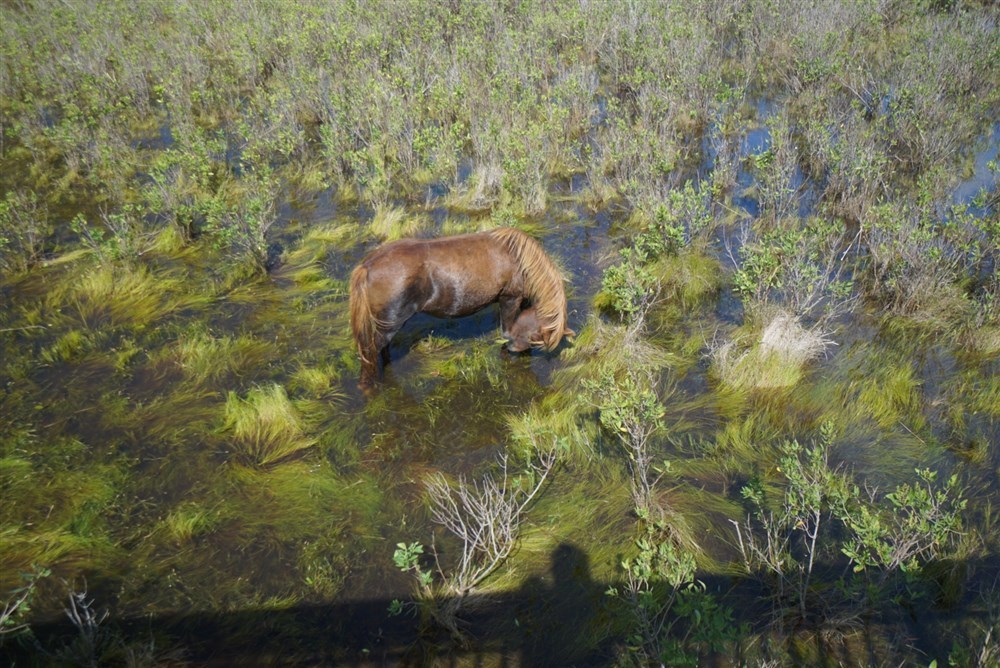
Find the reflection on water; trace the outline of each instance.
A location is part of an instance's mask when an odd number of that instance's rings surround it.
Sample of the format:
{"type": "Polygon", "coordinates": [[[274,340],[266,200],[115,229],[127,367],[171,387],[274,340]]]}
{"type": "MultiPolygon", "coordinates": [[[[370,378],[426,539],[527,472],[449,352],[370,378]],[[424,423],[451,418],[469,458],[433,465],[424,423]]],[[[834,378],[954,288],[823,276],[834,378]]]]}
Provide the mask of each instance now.
{"type": "Polygon", "coordinates": [[[1000,167],[996,162],[1000,153],[1000,122],[993,124],[991,135],[983,141],[984,147],[975,153],[972,176],[962,181],[956,188],[952,196],[952,201],[957,204],[973,205],[969,209],[973,215],[981,217],[987,213],[985,204],[975,204],[974,201],[984,189],[990,196],[994,210],[998,207],[997,197],[1000,184],[1000,167]],[[992,169],[989,163],[993,163],[992,169]]]}

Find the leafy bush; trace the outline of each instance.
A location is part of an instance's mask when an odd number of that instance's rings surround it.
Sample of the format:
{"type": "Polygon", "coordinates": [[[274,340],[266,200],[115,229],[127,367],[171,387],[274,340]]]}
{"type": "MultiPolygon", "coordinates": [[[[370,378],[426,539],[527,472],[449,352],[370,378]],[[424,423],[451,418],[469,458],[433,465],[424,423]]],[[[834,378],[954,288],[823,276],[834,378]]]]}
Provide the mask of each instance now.
{"type": "Polygon", "coordinates": [[[647,520],[641,523],[642,534],[635,540],[636,554],[621,561],[620,566],[625,582],[609,587],[606,594],[625,603],[631,619],[627,640],[629,656],[639,665],[698,666],[699,652],[718,652],[745,633],[746,629],[734,623],[731,609],[719,604],[703,583],[696,579],[695,557],[677,544],[667,523],[647,520]]]}
{"type": "Polygon", "coordinates": [[[762,580],[769,587],[776,620],[781,624],[785,610],[793,609],[802,621],[814,615],[842,623],[866,611],[878,611],[889,602],[912,601],[925,593],[919,576],[928,563],[947,553],[958,537],[966,501],[961,498],[955,476],[938,486],[935,473],[928,470],[917,470],[919,484],[904,483],[888,494],[879,494],[875,488],[857,486],[848,474],[829,465],[829,454],[836,433],[830,422],[822,426],[820,442],[807,447],[791,440],[782,446],[778,469],[784,480],[780,498],[769,499],[759,481],[743,487],[742,494],[752,510],[745,523],[735,524],[738,544],[748,573],[762,580]],[[841,556],[853,567],[836,582],[816,576],[821,565],[829,572],[841,556]]]}
{"type": "Polygon", "coordinates": [[[45,240],[52,230],[44,200],[40,201],[38,196],[34,191],[8,191],[0,204],[0,271],[7,273],[24,272],[37,262],[40,257],[45,240]]]}

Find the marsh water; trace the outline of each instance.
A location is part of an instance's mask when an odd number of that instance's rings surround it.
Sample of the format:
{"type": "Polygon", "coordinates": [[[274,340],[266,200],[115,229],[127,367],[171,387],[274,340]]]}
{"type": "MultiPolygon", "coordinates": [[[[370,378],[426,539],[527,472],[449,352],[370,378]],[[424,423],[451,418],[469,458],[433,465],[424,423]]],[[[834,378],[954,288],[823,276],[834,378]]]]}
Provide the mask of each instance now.
{"type": "MultiPolygon", "coordinates": [[[[416,616],[388,614],[392,599],[412,600],[415,582],[392,563],[397,543],[436,544],[444,570],[455,554],[454,540],[429,520],[423,482],[433,473],[476,478],[526,430],[541,429],[543,407],[582,399],[572,371],[586,362],[573,341],[553,353],[507,354],[499,341],[495,307],[456,321],[417,315],[395,338],[379,390],[367,398],[356,387],[358,368],[347,321],[347,278],[353,265],[382,240],[366,231],[375,212],[328,189],[308,190],[287,184],[270,238],[282,258],[265,277],[229,282],[210,248],[193,253],[157,240],[129,274],[76,257],[53,256],[44,266],[2,284],[2,388],[4,532],[0,554],[5,592],[36,563],[52,564],[50,576],[40,579],[30,618],[39,638],[57,644],[74,633],[64,622],[67,590],[83,591],[127,638],[154,641],[162,658],[210,664],[324,662],[347,664],[416,663],[433,659],[542,666],[563,660],[598,666],[612,661],[622,632],[608,612],[607,588],[621,579],[620,562],[632,542],[634,518],[624,455],[601,433],[593,413],[577,414],[573,457],[558,469],[527,517],[515,553],[492,578],[481,605],[471,607],[467,644],[421,636],[416,616]],[[283,397],[296,443],[281,457],[261,463],[240,443],[235,412],[267,395],[283,397]]],[[[708,371],[711,342],[730,337],[744,321],[740,300],[725,287],[704,303],[671,312],[650,334],[669,356],[663,375],[666,433],[656,440],[657,453],[673,465],[660,493],[701,549],[698,577],[716,591],[736,596],[736,622],[754,624],[760,613],[753,586],[741,584],[731,522],[745,513],[738,491],[751,477],[772,475],[780,441],[814,438],[819,420],[836,420],[841,426],[830,458],[872,486],[887,490],[925,467],[959,479],[968,501],[969,526],[989,526],[1000,486],[1000,359],[966,352],[956,342],[907,325],[887,326],[881,314],[863,305],[836,324],[829,349],[793,385],[736,393],[719,386],[708,371]]],[[[603,272],[629,238],[628,211],[613,204],[592,209],[583,199],[583,176],[552,184],[545,214],[518,221],[562,267],[568,280],[569,326],[581,333],[609,317],[592,307],[603,272]]],[[[920,610],[900,611],[915,635],[938,619],[982,615],[982,598],[1000,572],[995,553],[966,562],[963,586],[920,610]]],[[[496,224],[489,215],[450,210],[444,187],[431,187],[423,203],[399,203],[419,236],[450,234],[496,224]]],[[[997,186],[985,164],[996,156],[999,125],[977,145],[972,176],[954,192],[961,201],[997,186]]],[[[752,174],[740,171],[735,202],[746,217],[756,215],[752,174]]],[[[765,151],[770,137],[762,124],[747,129],[744,156],[765,151]]],[[[800,216],[810,213],[810,184],[798,174],[800,216]]],[[[723,273],[733,269],[720,241],[711,249],[723,273]]],[[[150,138],[150,151],[170,143],[169,128],[150,138]]],[[[947,651],[947,641],[923,638],[924,646],[947,651]]],[[[879,620],[872,620],[868,641],[878,646],[879,620]]],[[[711,169],[711,159],[692,171],[695,178],[711,169]]],[[[858,642],[858,661],[870,656],[858,642]]]]}

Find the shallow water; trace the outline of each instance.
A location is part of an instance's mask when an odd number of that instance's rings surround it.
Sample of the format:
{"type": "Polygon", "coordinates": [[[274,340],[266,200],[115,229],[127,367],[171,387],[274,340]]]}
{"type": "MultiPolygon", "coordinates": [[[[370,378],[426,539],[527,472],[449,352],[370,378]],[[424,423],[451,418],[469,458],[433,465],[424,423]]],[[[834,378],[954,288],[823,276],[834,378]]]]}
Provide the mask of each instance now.
{"type": "MultiPolygon", "coordinates": [[[[374,212],[342,201],[331,188],[312,194],[285,193],[271,237],[285,252],[285,262],[267,277],[226,289],[211,261],[152,255],[158,285],[116,311],[95,293],[76,292],[83,265],[53,266],[3,286],[3,496],[16,500],[4,509],[3,589],[34,562],[53,563],[54,577],[41,581],[34,617],[41,637],[58,634],[66,583],[83,587],[126,629],[138,634],[145,619],[156,638],[185,645],[197,660],[221,665],[235,657],[265,663],[284,656],[407,664],[417,651],[454,653],[466,662],[499,655],[536,666],[572,646],[581,637],[552,627],[554,614],[583,634],[607,624],[603,591],[613,579],[633,524],[622,458],[599,438],[590,444],[594,465],[563,466],[530,517],[521,547],[501,576],[507,587],[472,616],[481,635],[474,650],[416,643],[416,620],[386,616],[390,600],[410,598],[413,581],[392,566],[396,543],[437,540],[445,563],[456,546],[429,522],[422,482],[429,474],[476,475],[509,447],[512,421],[552,396],[580,389],[559,376],[575,363],[569,342],[554,354],[509,355],[498,346],[495,308],[452,321],[418,315],[396,336],[379,393],[369,401],[355,388],[358,368],[348,333],[346,281],[350,270],[378,241],[361,233],[374,212]],[[261,388],[282,386],[308,445],[267,465],[254,465],[224,415],[261,388]],[[350,230],[340,245],[309,239],[311,229],[340,225],[350,230]]],[[[996,407],[1000,360],[964,356],[955,342],[884,328],[878,314],[861,310],[837,329],[834,348],[809,367],[797,387],[731,395],[719,389],[704,358],[712,336],[726,336],[742,323],[742,306],[729,288],[669,322],[672,331],[657,332],[681,361],[663,373],[671,394],[666,417],[672,437],[657,444],[663,454],[680,464],[671,502],[694,528],[706,557],[701,579],[726,588],[728,570],[709,567],[734,558],[727,520],[739,512],[738,487],[773,464],[778,441],[812,437],[821,418],[836,418],[842,431],[831,458],[882,489],[910,479],[916,467],[958,474],[977,513],[997,500],[1000,433],[996,407]],[[750,443],[724,470],[687,443],[714,443],[726,429],[744,430],[750,443]],[[883,378],[897,378],[901,398],[877,410],[869,406],[864,393],[879,392],[883,378]],[[703,344],[694,354],[681,352],[684,342],[700,335],[703,344]]],[[[626,237],[617,208],[592,212],[579,200],[586,181],[576,177],[554,187],[548,212],[530,223],[569,278],[569,326],[579,332],[589,326],[602,271],[626,237]]],[[[975,174],[955,191],[955,201],[968,202],[983,186],[995,188],[984,165],[996,156],[999,125],[987,146],[975,156],[975,174]]],[[[431,188],[428,236],[448,221],[475,226],[478,221],[433,202],[445,192],[431,188]]],[[[763,124],[772,107],[761,101],[759,124],[747,130],[741,158],[766,150],[771,140],[763,124]]],[[[751,172],[740,168],[732,203],[757,216],[751,172]]],[[[793,179],[803,217],[811,211],[817,196],[799,169],[793,179]]],[[[971,591],[996,575],[995,555],[989,555],[967,587],[971,591]]],[[[608,649],[578,656],[580,665],[604,664],[608,649]]],[[[142,148],[164,148],[173,140],[167,128],[142,148]]],[[[112,289],[108,302],[126,299],[112,289]]]]}

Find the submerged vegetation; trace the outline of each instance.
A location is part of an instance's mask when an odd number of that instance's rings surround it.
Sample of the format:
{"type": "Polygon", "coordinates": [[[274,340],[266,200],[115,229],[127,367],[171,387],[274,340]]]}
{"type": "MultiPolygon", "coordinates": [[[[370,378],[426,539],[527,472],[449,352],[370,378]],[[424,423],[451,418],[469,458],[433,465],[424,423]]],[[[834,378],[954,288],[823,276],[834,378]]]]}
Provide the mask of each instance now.
{"type": "Polygon", "coordinates": [[[994,665],[998,656],[1000,397],[1000,17],[989,1],[948,1],[436,2],[64,2],[36,0],[0,5],[0,652],[18,663],[169,664],[214,660],[400,663],[489,654],[521,664],[697,665],[704,660],[741,665],[994,665]],[[366,251],[385,240],[481,230],[512,225],[537,238],[566,274],[574,342],[550,353],[515,355],[498,351],[494,310],[449,322],[418,315],[395,337],[380,392],[363,399],[347,311],[348,275],[366,251]]]}

